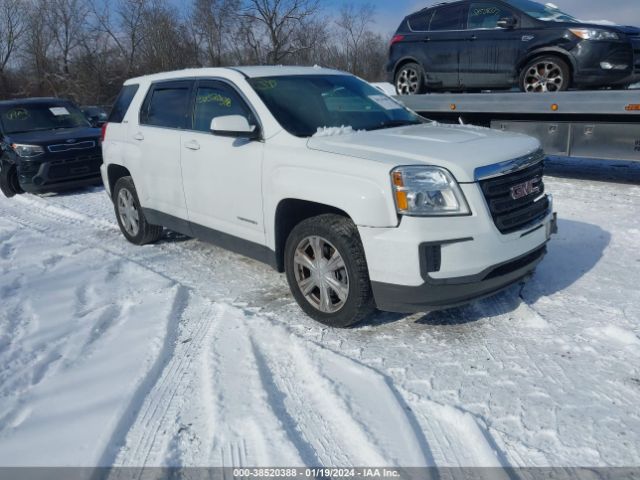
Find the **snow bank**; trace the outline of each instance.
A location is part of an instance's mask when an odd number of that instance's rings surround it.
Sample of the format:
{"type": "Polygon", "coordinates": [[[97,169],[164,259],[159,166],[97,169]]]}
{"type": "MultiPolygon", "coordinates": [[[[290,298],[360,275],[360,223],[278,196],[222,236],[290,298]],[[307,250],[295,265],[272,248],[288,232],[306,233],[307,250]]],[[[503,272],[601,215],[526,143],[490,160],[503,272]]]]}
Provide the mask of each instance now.
{"type": "Polygon", "coordinates": [[[0,313],[0,466],[95,466],[104,459],[105,452],[119,443],[127,428],[126,420],[133,415],[147,388],[154,383],[162,363],[172,348],[172,332],[176,327],[185,293],[166,279],[136,264],[98,250],[86,248],[21,226],[5,219],[0,219],[0,298],[3,306],[0,313]]]}

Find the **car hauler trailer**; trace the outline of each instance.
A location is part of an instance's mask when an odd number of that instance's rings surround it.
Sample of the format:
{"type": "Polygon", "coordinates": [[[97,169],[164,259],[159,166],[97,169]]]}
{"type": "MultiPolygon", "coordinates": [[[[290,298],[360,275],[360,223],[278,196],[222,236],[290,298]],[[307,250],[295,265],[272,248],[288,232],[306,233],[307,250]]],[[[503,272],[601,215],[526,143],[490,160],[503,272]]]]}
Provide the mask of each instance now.
{"type": "Polygon", "coordinates": [[[489,127],[504,131],[524,133],[539,138],[547,154],[572,157],[640,161],[640,89],[619,91],[578,91],[538,94],[516,93],[440,94],[398,96],[397,99],[410,108],[428,118],[445,123],[462,123],[489,127]]]}

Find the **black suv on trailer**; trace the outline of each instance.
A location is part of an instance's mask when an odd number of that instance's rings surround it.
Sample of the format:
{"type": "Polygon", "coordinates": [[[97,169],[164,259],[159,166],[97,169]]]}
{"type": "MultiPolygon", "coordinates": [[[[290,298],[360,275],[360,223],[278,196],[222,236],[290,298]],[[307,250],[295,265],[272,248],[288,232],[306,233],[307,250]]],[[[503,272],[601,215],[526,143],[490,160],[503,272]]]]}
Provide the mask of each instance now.
{"type": "Polygon", "coordinates": [[[102,160],[100,137],[100,129],[92,128],[82,112],[70,101],[51,98],[36,98],[5,101],[0,102],[0,190],[8,197],[24,192],[39,193],[63,190],[99,183],[102,160]]]}
{"type": "Polygon", "coordinates": [[[495,0],[481,1],[466,0],[439,4],[405,17],[392,41],[387,71],[399,94],[423,93],[429,90],[460,90],[509,89],[517,86],[524,92],[564,91],[570,88],[626,87],[640,79],[640,28],[583,23],[550,4],[543,5],[529,0],[495,0]]]}

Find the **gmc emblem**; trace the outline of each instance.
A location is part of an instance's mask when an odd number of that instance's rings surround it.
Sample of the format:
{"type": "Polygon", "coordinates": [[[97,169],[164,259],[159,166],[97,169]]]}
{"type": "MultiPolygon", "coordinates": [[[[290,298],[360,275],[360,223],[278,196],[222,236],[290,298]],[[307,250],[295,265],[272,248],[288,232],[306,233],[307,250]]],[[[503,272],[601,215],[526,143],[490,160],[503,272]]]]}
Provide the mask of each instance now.
{"type": "Polygon", "coordinates": [[[539,193],[541,188],[537,185],[536,185],[539,181],[539,179],[533,179],[524,183],[513,186],[510,190],[512,200],[518,200],[522,198],[526,197],[532,194],[539,193]]]}

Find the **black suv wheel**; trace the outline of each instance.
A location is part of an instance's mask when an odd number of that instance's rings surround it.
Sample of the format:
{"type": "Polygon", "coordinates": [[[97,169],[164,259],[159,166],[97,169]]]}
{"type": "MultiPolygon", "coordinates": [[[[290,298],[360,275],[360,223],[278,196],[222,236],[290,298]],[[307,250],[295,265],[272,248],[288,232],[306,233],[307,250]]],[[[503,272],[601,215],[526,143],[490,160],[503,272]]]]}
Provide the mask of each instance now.
{"type": "Polygon", "coordinates": [[[545,56],[536,58],[529,62],[523,69],[520,76],[520,87],[521,91],[531,93],[538,93],[566,91],[571,83],[571,71],[567,63],[559,57],[553,56],[545,56]]]}
{"type": "Polygon", "coordinates": [[[395,87],[398,95],[408,95],[425,93],[425,74],[423,69],[418,63],[409,63],[402,66],[397,72],[395,78],[395,87]]]}
{"type": "Polygon", "coordinates": [[[0,171],[0,190],[8,199],[18,194],[24,193],[19,183],[16,166],[10,166],[7,168],[6,165],[3,165],[2,169],[6,168],[8,169],[5,171],[0,171]]]}

